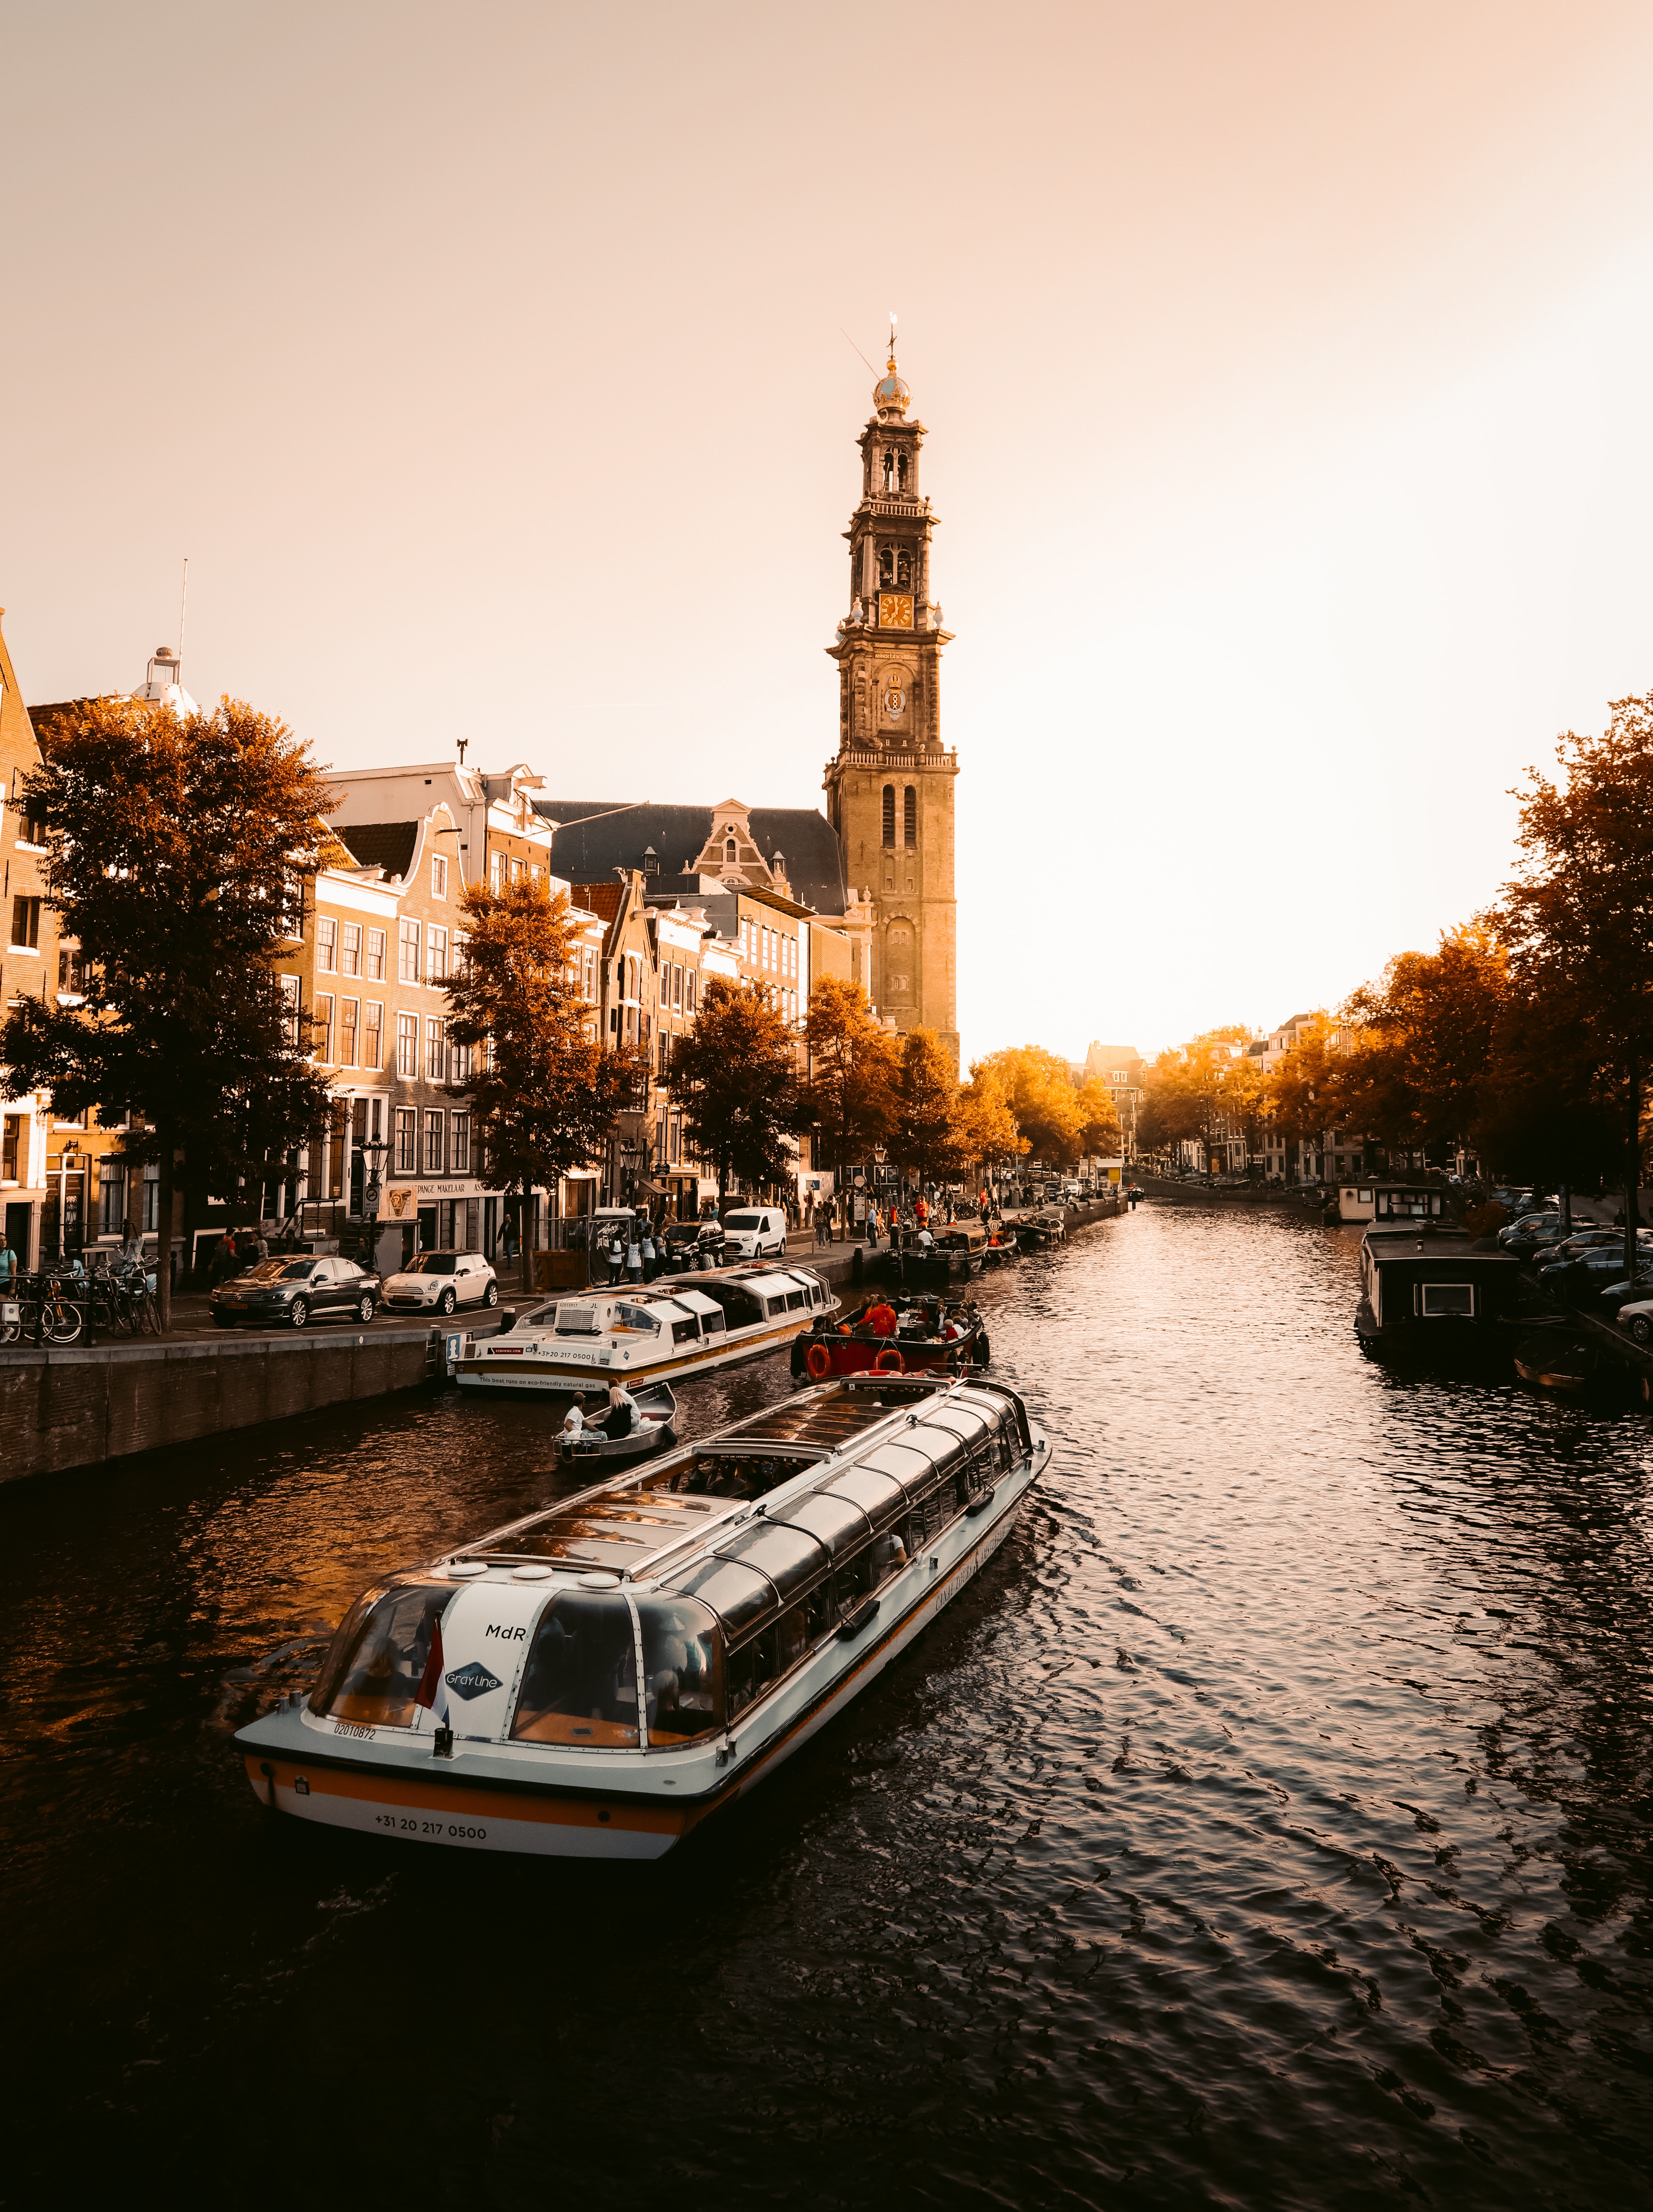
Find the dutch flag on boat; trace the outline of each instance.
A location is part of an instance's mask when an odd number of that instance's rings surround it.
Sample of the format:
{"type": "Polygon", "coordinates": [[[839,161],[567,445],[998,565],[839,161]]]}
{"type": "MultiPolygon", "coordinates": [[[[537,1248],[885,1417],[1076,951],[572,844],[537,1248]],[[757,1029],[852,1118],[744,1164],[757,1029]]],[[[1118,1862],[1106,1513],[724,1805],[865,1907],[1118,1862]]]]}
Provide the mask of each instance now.
{"type": "Polygon", "coordinates": [[[433,1720],[439,1724],[448,1718],[449,1696],[443,1677],[445,1665],[440,1617],[439,1613],[433,1621],[429,1651],[415,1697],[416,1705],[431,1710],[433,1720]]]}

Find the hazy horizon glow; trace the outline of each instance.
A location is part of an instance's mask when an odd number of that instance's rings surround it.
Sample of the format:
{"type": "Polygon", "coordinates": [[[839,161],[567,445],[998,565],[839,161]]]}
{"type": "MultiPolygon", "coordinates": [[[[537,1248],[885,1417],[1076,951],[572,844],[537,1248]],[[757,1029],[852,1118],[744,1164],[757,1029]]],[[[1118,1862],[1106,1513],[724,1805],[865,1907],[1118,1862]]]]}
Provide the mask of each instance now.
{"type": "Polygon", "coordinates": [[[1232,1019],[1264,1028],[1347,990],[1486,902],[1509,871],[1516,783],[1565,726],[1599,728],[1611,698],[1653,687],[1646,363],[1653,349],[1653,18],[1630,6],[1390,6],[1371,19],[1304,7],[1053,6],[1014,21],[990,8],[541,7],[166,5],[21,9],[11,16],[9,484],[0,604],[29,699],[131,686],[176,625],[179,561],[191,558],[185,684],[274,710],[342,767],[427,757],[533,761],[560,793],[812,806],[836,738],[835,672],[823,653],[848,598],[844,543],[871,380],[839,330],[873,357],[894,305],[940,526],[943,734],[959,748],[960,1018],[967,1056],[1027,1040],[1079,1058],[1090,1038],[1153,1048],[1232,1019]]]}

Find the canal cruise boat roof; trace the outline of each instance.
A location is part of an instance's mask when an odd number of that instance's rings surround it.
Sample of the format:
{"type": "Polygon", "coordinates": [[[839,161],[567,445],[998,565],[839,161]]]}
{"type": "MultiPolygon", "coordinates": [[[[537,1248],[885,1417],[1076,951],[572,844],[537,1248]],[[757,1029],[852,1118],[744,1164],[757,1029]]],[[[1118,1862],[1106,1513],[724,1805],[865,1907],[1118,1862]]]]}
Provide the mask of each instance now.
{"type": "Polygon", "coordinates": [[[1490,1239],[1471,1237],[1468,1231],[1420,1221],[1415,1224],[1373,1223],[1362,1240],[1360,1269],[1361,1296],[1357,1310],[1356,1331],[1368,1340],[1426,1334],[1432,1325],[1494,1322],[1516,1309],[1523,1294],[1519,1261],[1490,1239]]]}

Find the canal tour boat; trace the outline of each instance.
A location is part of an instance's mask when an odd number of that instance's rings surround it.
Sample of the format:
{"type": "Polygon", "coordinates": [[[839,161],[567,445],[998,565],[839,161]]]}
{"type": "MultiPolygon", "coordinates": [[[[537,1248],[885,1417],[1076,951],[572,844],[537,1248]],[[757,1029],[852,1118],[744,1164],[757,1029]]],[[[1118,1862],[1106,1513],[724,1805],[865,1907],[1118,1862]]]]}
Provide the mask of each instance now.
{"type": "Polygon", "coordinates": [[[324,1825],[470,1849],[572,1857],[654,1859],[749,1791],[850,1704],[967,1583],[1003,1541],[1052,1450],[1014,1392],[981,1380],[873,1376],[838,1379],[790,1397],[693,1445],[534,1513],[366,1590],[342,1622],[310,1698],[292,1697],[236,1734],[251,1788],[272,1809],[324,1825]]]}
{"type": "Polygon", "coordinates": [[[749,1264],[631,1286],[599,1286],[542,1304],[495,1337],[466,1336],[453,1370],[461,1390],[520,1389],[571,1394],[613,1379],[679,1382],[702,1372],[782,1349],[820,1316],[836,1315],[839,1304],[822,1277],[805,1267],[749,1264]]]}
{"type": "Polygon", "coordinates": [[[929,1371],[942,1367],[955,1372],[985,1365],[990,1354],[984,1324],[972,1302],[943,1299],[932,1292],[911,1300],[899,1289],[887,1297],[879,1293],[836,1325],[823,1320],[807,1335],[795,1339],[791,1356],[794,1377],[822,1381],[832,1376],[870,1372],[929,1371]]]}

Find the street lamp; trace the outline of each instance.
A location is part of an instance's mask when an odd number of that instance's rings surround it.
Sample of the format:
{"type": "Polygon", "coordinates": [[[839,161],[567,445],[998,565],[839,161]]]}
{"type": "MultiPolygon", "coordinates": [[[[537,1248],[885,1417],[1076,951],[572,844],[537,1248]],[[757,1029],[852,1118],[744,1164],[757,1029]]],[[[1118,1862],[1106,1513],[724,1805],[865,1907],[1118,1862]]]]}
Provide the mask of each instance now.
{"type": "Polygon", "coordinates": [[[382,1137],[376,1133],[357,1146],[366,1162],[362,1203],[362,1215],[364,1224],[377,1223],[383,1188],[381,1171],[383,1159],[389,1147],[382,1137]]]}
{"type": "Polygon", "coordinates": [[[60,1152],[59,1174],[60,1185],[58,1224],[58,1258],[60,1262],[66,1257],[65,1231],[67,1177],[78,1157],[78,1141],[72,1136],[65,1139],[60,1152]]]}

